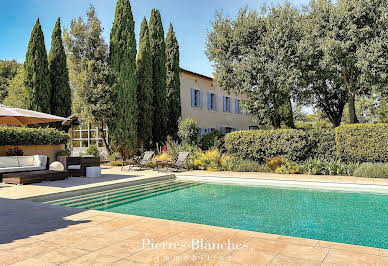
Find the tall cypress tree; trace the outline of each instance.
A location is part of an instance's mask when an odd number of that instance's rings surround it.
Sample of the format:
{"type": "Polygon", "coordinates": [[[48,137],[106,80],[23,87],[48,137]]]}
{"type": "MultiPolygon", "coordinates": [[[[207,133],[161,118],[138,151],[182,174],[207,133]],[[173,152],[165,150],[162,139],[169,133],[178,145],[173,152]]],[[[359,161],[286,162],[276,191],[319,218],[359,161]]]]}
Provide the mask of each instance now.
{"type": "Polygon", "coordinates": [[[29,109],[41,112],[51,113],[50,112],[51,87],[49,74],[47,54],[42,29],[38,18],[35,25],[34,25],[28,45],[24,66],[25,70],[25,76],[24,81],[27,94],[26,100],[27,98],[26,107],[29,109]]]}
{"type": "Polygon", "coordinates": [[[113,87],[113,93],[115,98],[116,114],[116,118],[110,124],[111,139],[117,145],[129,149],[133,149],[137,143],[137,131],[138,111],[137,98],[136,61],[136,42],[134,28],[134,22],[129,0],[118,0],[115,13],[115,17],[110,36],[110,44],[109,65],[112,72],[110,83],[113,87]]]}
{"type": "Polygon", "coordinates": [[[69,84],[69,75],[66,63],[66,56],[62,40],[62,34],[61,27],[60,18],[58,18],[55,25],[54,29],[52,33],[51,47],[48,58],[48,66],[50,74],[51,88],[51,99],[50,103],[51,107],[51,113],[55,115],[66,117],[70,116],[71,112],[71,90],[69,84]]]}
{"type": "Polygon", "coordinates": [[[153,139],[156,144],[157,141],[160,145],[166,139],[167,133],[167,112],[168,114],[166,98],[166,58],[165,49],[164,32],[161,18],[159,10],[153,9],[151,12],[149,27],[150,43],[152,58],[152,65],[153,71],[152,75],[153,85],[152,87],[154,95],[153,108],[154,108],[153,119],[153,139]]]}
{"type": "Polygon", "coordinates": [[[138,83],[137,92],[137,97],[139,110],[138,125],[138,136],[140,145],[142,149],[146,148],[148,144],[152,139],[152,132],[153,102],[152,77],[152,57],[151,52],[149,35],[149,31],[146,18],[144,18],[141,25],[139,43],[139,50],[137,60],[137,79],[138,83]]]}
{"type": "Polygon", "coordinates": [[[180,85],[180,78],[179,73],[180,69],[179,58],[179,46],[172,24],[171,24],[167,35],[166,42],[166,72],[167,70],[166,79],[167,100],[168,110],[168,134],[176,138],[178,130],[178,121],[181,115],[180,85]]]}

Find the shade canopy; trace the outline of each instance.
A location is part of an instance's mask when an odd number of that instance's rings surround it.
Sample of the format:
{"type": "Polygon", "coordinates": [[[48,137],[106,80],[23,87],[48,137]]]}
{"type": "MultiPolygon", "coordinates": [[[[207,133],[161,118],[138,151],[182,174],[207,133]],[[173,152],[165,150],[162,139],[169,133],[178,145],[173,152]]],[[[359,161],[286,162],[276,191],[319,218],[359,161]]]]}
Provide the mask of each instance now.
{"type": "Polygon", "coordinates": [[[0,104],[0,124],[7,125],[29,125],[34,124],[64,121],[68,119],[62,117],[44,113],[29,110],[18,108],[11,107],[0,104]]]}

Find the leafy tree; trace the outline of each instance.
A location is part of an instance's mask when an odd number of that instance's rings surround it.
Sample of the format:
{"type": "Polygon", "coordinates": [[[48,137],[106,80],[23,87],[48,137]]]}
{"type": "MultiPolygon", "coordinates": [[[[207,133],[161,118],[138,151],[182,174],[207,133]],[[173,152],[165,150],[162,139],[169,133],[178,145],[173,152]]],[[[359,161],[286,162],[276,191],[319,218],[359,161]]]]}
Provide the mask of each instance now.
{"type": "Polygon", "coordinates": [[[216,19],[213,23],[213,30],[209,33],[207,43],[207,54],[210,60],[215,63],[216,80],[220,86],[238,93],[246,94],[248,98],[247,107],[251,114],[258,116],[261,121],[266,120],[270,121],[275,128],[279,128],[282,122],[290,127],[294,127],[291,100],[291,92],[296,89],[298,79],[300,75],[298,64],[297,48],[302,35],[298,26],[299,14],[298,10],[292,8],[290,4],[272,8],[263,16],[254,11],[247,12],[247,9],[241,10],[235,20],[222,17],[222,13],[218,14],[216,19]]]}
{"type": "Polygon", "coordinates": [[[180,85],[180,77],[179,50],[179,46],[172,24],[171,24],[167,35],[166,42],[166,83],[168,112],[168,118],[167,123],[168,135],[169,135],[175,138],[177,137],[178,126],[178,122],[181,115],[180,85]]]}
{"type": "Polygon", "coordinates": [[[152,77],[153,85],[152,87],[154,95],[153,106],[154,110],[153,117],[153,129],[152,133],[154,142],[162,143],[166,139],[167,133],[167,114],[168,114],[166,98],[166,57],[164,35],[164,31],[159,10],[152,9],[149,24],[150,45],[151,49],[153,70],[152,77]]]}
{"type": "Polygon", "coordinates": [[[15,60],[0,60],[0,102],[1,104],[6,97],[7,97],[8,93],[8,88],[11,81],[16,75],[18,72],[18,70],[21,65],[15,60]]]}
{"type": "MultiPolygon", "coordinates": [[[[382,28],[380,25],[384,16],[386,16],[386,0],[339,0],[330,16],[329,21],[331,27],[327,34],[318,40],[324,53],[323,58],[321,62],[322,66],[337,73],[340,81],[348,93],[348,100],[350,123],[358,123],[355,106],[355,100],[357,95],[370,94],[372,88],[381,86],[386,81],[387,59],[383,57],[374,63],[367,58],[371,55],[380,55],[381,40],[380,37],[386,29],[382,28]],[[382,62],[384,66],[377,66],[382,62]],[[377,67],[369,67],[373,65],[377,67]]],[[[386,82],[384,86],[386,89],[386,82]]]]}
{"type": "Polygon", "coordinates": [[[9,106],[26,109],[27,107],[27,92],[24,81],[25,77],[25,74],[24,67],[21,65],[18,69],[16,76],[9,82],[8,90],[8,94],[6,98],[4,99],[3,104],[9,106]]]}
{"type": "Polygon", "coordinates": [[[149,35],[149,31],[146,18],[144,18],[141,25],[139,43],[139,50],[137,58],[137,79],[138,83],[137,92],[137,96],[139,111],[138,127],[137,127],[139,142],[143,150],[152,140],[153,116],[153,101],[152,78],[152,59],[151,52],[149,35]]]}
{"type": "Polygon", "coordinates": [[[334,5],[328,0],[319,0],[310,2],[310,10],[306,16],[301,21],[300,25],[303,30],[303,37],[299,45],[299,54],[301,62],[299,64],[302,76],[300,80],[300,88],[296,90],[297,100],[303,103],[311,104],[323,111],[334,127],[340,126],[343,111],[348,99],[348,93],[346,88],[339,77],[341,74],[338,70],[333,68],[325,63],[325,48],[321,45],[327,34],[327,32],[331,31],[333,26],[330,19],[336,11],[334,5]]]}
{"type": "Polygon", "coordinates": [[[71,115],[71,91],[69,83],[69,75],[66,63],[66,55],[62,41],[62,35],[60,18],[58,18],[55,25],[54,29],[52,33],[51,49],[48,56],[48,66],[50,75],[51,87],[51,113],[58,116],[67,117],[71,115]]]}
{"type": "Polygon", "coordinates": [[[67,54],[70,78],[72,86],[74,87],[73,110],[82,121],[90,123],[96,123],[98,130],[108,154],[112,154],[109,144],[107,143],[104,128],[108,121],[112,120],[115,102],[114,104],[112,97],[112,89],[108,82],[109,70],[107,62],[108,60],[108,48],[102,36],[103,29],[100,21],[96,16],[94,7],[91,5],[87,13],[87,19],[85,22],[82,17],[71,20],[70,29],[65,29],[64,34],[64,41],[67,54]]]}
{"type": "Polygon", "coordinates": [[[116,109],[115,119],[111,120],[109,124],[111,131],[111,138],[117,146],[124,147],[127,149],[134,149],[137,143],[137,131],[138,111],[137,94],[136,65],[136,42],[134,30],[134,22],[130,5],[129,0],[118,0],[115,13],[115,17],[110,35],[110,42],[109,65],[112,72],[110,82],[113,87],[114,98],[116,109]]]}
{"type": "Polygon", "coordinates": [[[190,118],[189,118],[182,121],[179,121],[178,131],[178,135],[184,145],[193,145],[197,144],[200,132],[200,129],[197,123],[194,119],[190,118]]]}
{"type": "Polygon", "coordinates": [[[39,20],[38,18],[33,28],[27,49],[26,58],[24,63],[25,77],[24,81],[27,93],[26,106],[28,109],[46,113],[50,113],[51,109],[50,105],[51,93],[51,87],[48,66],[47,54],[45,44],[44,37],[39,20]]]}

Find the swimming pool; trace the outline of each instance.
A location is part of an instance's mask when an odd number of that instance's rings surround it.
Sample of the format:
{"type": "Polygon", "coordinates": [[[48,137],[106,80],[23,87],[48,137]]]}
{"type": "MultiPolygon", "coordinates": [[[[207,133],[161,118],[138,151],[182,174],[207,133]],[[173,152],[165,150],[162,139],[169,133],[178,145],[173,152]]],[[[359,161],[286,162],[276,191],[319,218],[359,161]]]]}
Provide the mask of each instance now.
{"type": "Polygon", "coordinates": [[[340,192],[279,188],[203,183],[170,180],[135,186],[48,202],[50,203],[82,208],[95,209],[112,212],[203,224],[283,235],[368,246],[388,249],[388,195],[380,194],[340,192]]]}

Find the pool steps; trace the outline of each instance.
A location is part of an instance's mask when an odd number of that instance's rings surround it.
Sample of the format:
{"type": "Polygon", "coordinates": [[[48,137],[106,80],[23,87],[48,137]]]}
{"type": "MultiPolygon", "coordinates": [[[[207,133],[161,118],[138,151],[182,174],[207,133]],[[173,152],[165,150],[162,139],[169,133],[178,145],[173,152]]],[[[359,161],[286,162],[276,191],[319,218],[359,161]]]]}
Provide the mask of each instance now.
{"type": "Polygon", "coordinates": [[[199,185],[203,182],[180,181],[170,180],[166,180],[164,181],[159,181],[143,184],[130,186],[125,188],[113,189],[101,192],[91,193],[83,195],[75,196],[63,199],[49,201],[45,201],[44,203],[60,205],[70,207],[75,207],[87,209],[103,210],[109,208],[148,198],[183,189],[199,185]]]}

